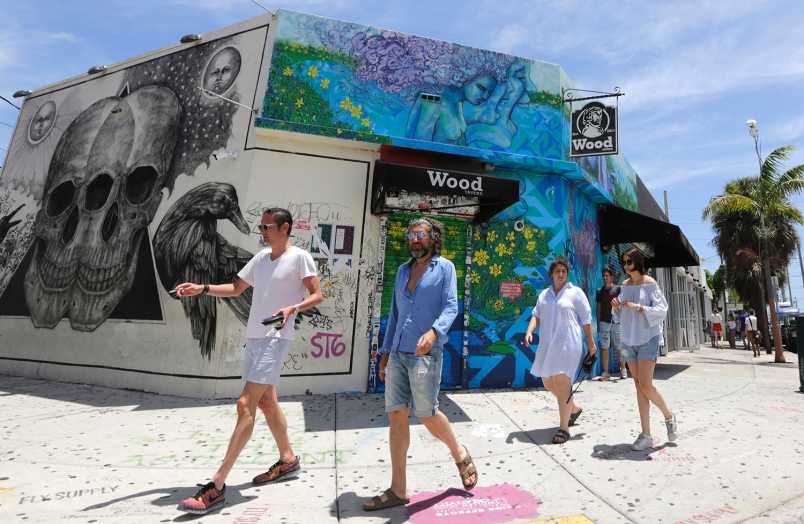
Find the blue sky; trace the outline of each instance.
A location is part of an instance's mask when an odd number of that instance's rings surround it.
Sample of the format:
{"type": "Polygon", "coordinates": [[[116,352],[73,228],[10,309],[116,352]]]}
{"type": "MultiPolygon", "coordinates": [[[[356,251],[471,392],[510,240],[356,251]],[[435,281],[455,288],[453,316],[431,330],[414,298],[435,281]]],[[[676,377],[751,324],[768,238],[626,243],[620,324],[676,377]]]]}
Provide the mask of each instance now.
{"type": "MultiPolygon", "coordinates": [[[[711,272],[720,263],[710,243],[713,233],[700,219],[701,210],[732,178],[757,174],[758,162],[745,120],[758,120],[763,156],[776,147],[791,144],[799,148],[789,166],[804,163],[804,37],[804,3],[797,1],[674,1],[650,2],[627,0],[591,10],[587,1],[509,0],[505,2],[414,0],[380,2],[363,0],[305,0],[273,4],[266,0],[259,2],[271,9],[285,8],[479,47],[559,64],[580,88],[607,92],[618,86],[627,95],[619,99],[619,146],[661,206],[667,191],[670,220],[680,225],[711,272]]],[[[0,35],[0,94],[9,100],[16,90],[38,88],[81,74],[94,65],[111,64],[175,42],[184,34],[207,32],[260,14],[264,11],[249,0],[179,0],[97,1],[32,0],[4,5],[0,35]]],[[[0,164],[4,159],[18,111],[0,100],[0,164]]],[[[797,259],[790,268],[794,296],[804,308],[804,283],[797,259]]],[[[804,195],[793,200],[801,208],[804,195]]]]}

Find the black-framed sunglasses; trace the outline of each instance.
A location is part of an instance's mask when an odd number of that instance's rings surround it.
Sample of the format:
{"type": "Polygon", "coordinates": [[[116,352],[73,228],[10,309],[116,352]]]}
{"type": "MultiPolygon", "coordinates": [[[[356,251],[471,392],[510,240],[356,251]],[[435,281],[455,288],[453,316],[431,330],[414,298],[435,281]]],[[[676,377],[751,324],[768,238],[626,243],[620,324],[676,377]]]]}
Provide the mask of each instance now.
{"type": "Polygon", "coordinates": [[[631,259],[625,259],[622,261],[622,265],[623,267],[633,265],[634,261],[631,259]]]}
{"type": "Polygon", "coordinates": [[[409,233],[406,235],[409,240],[412,240],[417,237],[420,239],[424,239],[426,237],[427,233],[423,231],[419,231],[415,233],[409,233]]]}
{"type": "Polygon", "coordinates": [[[272,224],[263,224],[261,225],[261,229],[267,231],[271,229],[273,227],[278,227],[278,224],[274,223],[270,223],[272,224]]]}

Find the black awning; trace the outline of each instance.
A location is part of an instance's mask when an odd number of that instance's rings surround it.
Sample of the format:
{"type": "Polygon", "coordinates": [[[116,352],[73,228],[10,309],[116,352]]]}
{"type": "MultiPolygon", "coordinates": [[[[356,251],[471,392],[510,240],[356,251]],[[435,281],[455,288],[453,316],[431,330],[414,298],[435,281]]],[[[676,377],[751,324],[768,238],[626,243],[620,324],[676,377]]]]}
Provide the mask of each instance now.
{"type": "Polygon", "coordinates": [[[519,180],[509,179],[473,173],[383,162],[375,162],[372,192],[371,212],[377,214],[410,211],[418,213],[432,211],[443,214],[471,217],[477,223],[483,222],[515,203],[519,202],[519,180]]]}
{"type": "Polygon", "coordinates": [[[656,219],[615,206],[607,204],[598,206],[598,211],[600,230],[600,246],[628,243],[648,243],[654,246],[654,256],[646,261],[649,267],[672,267],[695,266],[700,265],[699,257],[679,227],[671,223],[656,219]]]}

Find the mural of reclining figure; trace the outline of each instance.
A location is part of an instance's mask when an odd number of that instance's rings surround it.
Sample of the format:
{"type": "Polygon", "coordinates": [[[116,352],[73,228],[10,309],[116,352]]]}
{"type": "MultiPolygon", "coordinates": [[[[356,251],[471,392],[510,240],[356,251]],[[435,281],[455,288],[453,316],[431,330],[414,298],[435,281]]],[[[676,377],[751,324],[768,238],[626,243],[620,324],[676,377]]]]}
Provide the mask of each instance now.
{"type": "Polygon", "coordinates": [[[506,81],[499,84],[489,98],[476,108],[472,116],[472,121],[466,131],[466,142],[468,146],[475,142],[482,142],[508,149],[512,144],[512,138],[518,133],[518,126],[511,118],[514,108],[518,105],[528,104],[530,100],[529,93],[536,91],[536,87],[530,79],[530,62],[525,60],[517,59],[510,65],[506,81]]]}
{"type": "Polygon", "coordinates": [[[440,94],[440,101],[436,102],[425,99],[426,94],[422,93],[411,108],[407,124],[406,137],[415,139],[442,143],[459,144],[467,129],[467,113],[470,121],[475,113],[471,108],[480,105],[489,98],[498,82],[492,75],[484,75],[470,80],[460,89],[448,87],[440,94]]]}
{"type": "Polygon", "coordinates": [[[64,316],[69,317],[72,329],[90,332],[104,322],[133,285],[140,243],[147,240],[147,229],[162,199],[161,191],[168,171],[182,118],[182,109],[173,91],[164,87],[150,86],[138,89],[124,98],[110,97],[95,102],[75,119],[61,138],[52,157],[46,180],[42,207],[36,216],[34,253],[24,282],[25,298],[35,327],[54,328],[64,316]]]}

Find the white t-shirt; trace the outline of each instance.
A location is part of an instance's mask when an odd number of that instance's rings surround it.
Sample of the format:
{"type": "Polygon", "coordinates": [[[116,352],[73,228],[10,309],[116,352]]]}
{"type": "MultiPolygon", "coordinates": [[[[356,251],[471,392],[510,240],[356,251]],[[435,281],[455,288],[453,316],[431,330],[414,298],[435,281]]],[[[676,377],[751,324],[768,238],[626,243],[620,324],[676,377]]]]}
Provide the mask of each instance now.
{"type": "Polygon", "coordinates": [[[261,325],[261,319],[274,315],[277,310],[300,303],[303,299],[307,289],[302,279],[317,275],[316,266],[310,253],[293,245],[275,260],[271,260],[271,249],[266,249],[256,254],[238,274],[240,278],[254,288],[247,329],[247,338],[274,337],[293,341],[295,315],[291,315],[283,329],[277,330],[271,326],[261,325]]]}

